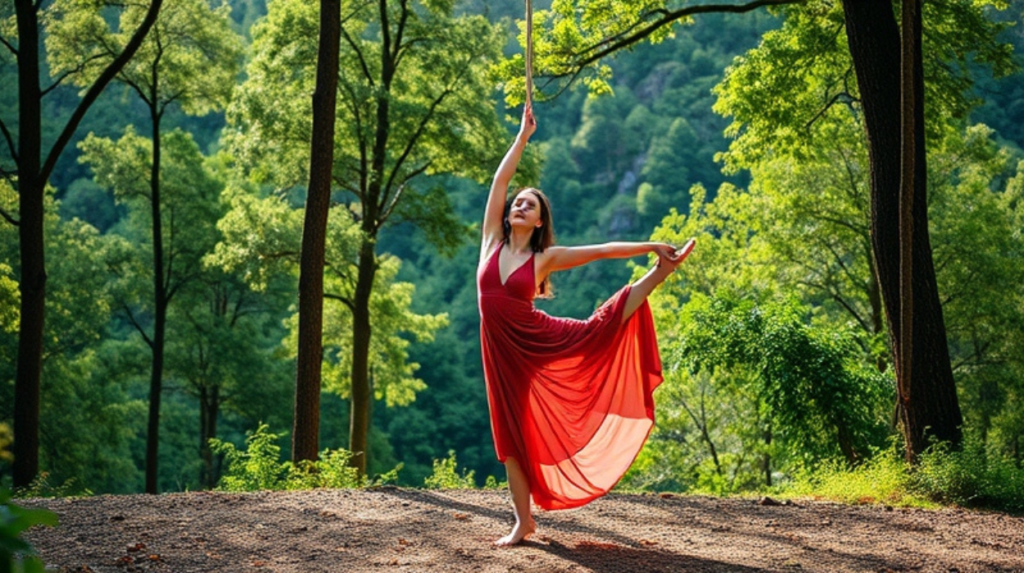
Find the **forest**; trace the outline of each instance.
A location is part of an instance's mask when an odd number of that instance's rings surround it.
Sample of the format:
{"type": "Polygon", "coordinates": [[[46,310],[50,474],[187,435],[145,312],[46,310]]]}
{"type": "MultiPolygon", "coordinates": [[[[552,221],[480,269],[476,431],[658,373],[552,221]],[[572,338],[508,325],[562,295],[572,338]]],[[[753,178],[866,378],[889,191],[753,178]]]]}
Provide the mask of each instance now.
{"type": "MultiPolygon", "coordinates": [[[[1024,1],[936,0],[922,5],[920,139],[913,213],[913,282],[918,291],[909,339],[894,331],[899,241],[882,233],[896,213],[877,193],[883,174],[878,124],[899,139],[900,125],[883,119],[900,101],[871,105],[849,0],[735,2],[730,12],[699,1],[535,1],[535,134],[514,185],[540,187],[552,198],[559,244],[697,239],[698,247],[673,277],[650,297],[666,380],[656,393],[657,419],[649,441],[618,487],[624,490],[729,493],[758,491],[887,459],[961,452],[980,467],[1001,468],[1024,489],[1024,271],[1024,1]],[[912,339],[912,374],[903,382],[897,358],[912,339]],[[912,398],[940,406],[916,419],[912,398]],[[674,16],[640,34],[660,13],[674,16]]],[[[13,457],[0,458],[0,482],[36,496],[186,491],[222,487],[246,449],[260,444],[282,462],[293,459],[297,368],[302,369],[299,295],[317,84],[319,3],[296,0],[164,0],[157,14],[148,3],[0,0],[0,442],[14,442],[13,457]],[[38,338],[38,393],[23,393],[29,333],[38,338]],[[30,291],[45,318],[34,335],[25,315],[30,291]],[[35,92],[23,82],[27,65],[38,66],[35,92]],[[24,451],[36,451],[37,463],[19,468],[24,451]]],[[[482,368],[476,284],[481,218],[490,178],[517,131],[523,98],[523,2],[506,0],[343,1],[324,256],[322,329],[314,452],[353,464],[367,478],[420,488],[444,466],[477,487],[505,479],[492,445],[482,368]]],[[[602,261],[553,276],[554,298],[537,304],[551,315],[583,317],[654,261],[602,261]]],[[[899,23],[901,2],[885,2],[880,3],[899,23]]]]}

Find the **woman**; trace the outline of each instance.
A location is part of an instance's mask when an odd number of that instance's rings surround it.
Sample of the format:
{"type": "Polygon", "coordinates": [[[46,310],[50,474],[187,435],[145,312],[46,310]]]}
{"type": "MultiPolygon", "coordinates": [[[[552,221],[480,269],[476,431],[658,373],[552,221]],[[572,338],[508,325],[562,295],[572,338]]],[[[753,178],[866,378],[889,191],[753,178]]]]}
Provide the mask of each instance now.
{"type": "Polygon", "coordinates": [[[564,509],[581,506],[609,491],[627,470],[653,427],[653,391],[663,378],[647,296],[671,274],[692,248],[692,242],[679,252],[666,243],[614,243],[569,247],[555,246],[550,206],[544,194],[533,188],[521,190],[507,203],[504,196],[529,138],[537,127],[530,104],[525,108],[519,134],[494,175],[485,213],[477,278],[483,360],[495,448],[499,460],[506,466],[516,521],[511,532],[494,543],[511,546],[530,536],[537,529],[530,510],[530,498],[543,509],[564,509]],[[656,252],[660,261],[643,278],[617,292],[586,321],[551,317],[533,307],[533,297],[549,293],[548,277],[552,272],[572,268],[598,259],[631,257],[656,252]]]}

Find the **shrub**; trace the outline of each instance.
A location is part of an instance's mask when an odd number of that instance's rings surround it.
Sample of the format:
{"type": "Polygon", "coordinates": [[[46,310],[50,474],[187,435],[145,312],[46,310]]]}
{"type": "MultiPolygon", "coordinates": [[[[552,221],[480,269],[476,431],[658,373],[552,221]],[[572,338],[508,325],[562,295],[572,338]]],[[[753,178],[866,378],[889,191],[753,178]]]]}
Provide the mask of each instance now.
{"type": "MultiPolygon", "coordinates": [[[[42,573],[44,569],[42,561],[36,556],[34,548],[27,542],[21,538],[21,532],[35,525],[57,526],[58,521],[56,514],[46,510],[29,509],[10,503],[11,493],[6,487],[0,487],[0,571],[9,571],[17,573],[42,573]]],[[[10,460],[10,455],[7,448],[10,443],[10,429],[4,424],[0,424],[0,458],[10,460]]]]}
{"type": "Polygon", "coordinates": [[[449,450],[449,457],[442,460],[433,460],[433,473],[429,476],[425,478],[425,487],[433,489],[475,489],[474,470],[468,471],[464,470],[462,476],[458,475],[456,456],[454,450],[449,450]]]}
{"type": "Polygon", "coordinates": [[[245,450],[238,450],[233,444],[216,439],[210,440],[212,451],[226,455],[228,469],[218,483],[218,489],[228,491],[291,490],[325,488],[354,488],[380,485],[396,481],[401,465],[371,481],[365,477],[360,479],[355,468],[348,464],[354,453],[344,449],[324,450],[316,461],[302,461],[297,464],[288,461],[280,462],[280,448],[276,443],[280,436],[269,431],[268,425],[260,423],[255,431],[248,434],[245,450]]]}
{"type": "Polygon", "coordinates": [[[852,469],[838,462],[821,465],[796,477],[794,482],[779,489],[783,493],[827,498],[850,503],[886,503],[905,506],[924,506],[937,504],[987,508],[1017,512],[1024,511],[1024,469],[1017,467],[1012,459],[987,451],[979,441],[968,437],[962,450],[953,451],[944,443],[936,443],[920,456],[916,466],[911,466],[902,458],[902,448],[895,446],[874,454],[871,459],[852,469]]]}

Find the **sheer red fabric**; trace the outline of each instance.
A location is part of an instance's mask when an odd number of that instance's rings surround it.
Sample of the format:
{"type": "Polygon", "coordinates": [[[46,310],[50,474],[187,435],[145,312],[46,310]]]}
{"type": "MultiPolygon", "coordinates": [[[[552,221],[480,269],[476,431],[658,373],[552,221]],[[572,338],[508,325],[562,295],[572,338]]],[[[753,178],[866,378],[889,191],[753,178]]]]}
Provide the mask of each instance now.
{"type": "Polygon", "coordinates": [[[650,309],[646,301],[623,325],[623,309],[630,287],[621,289],[585,320],[552,317],[534,307],[533,300],[536,289],[533,256],[501,282],[499,263],[501,246],[479,267],[477,276],[483,362],[494,442],[499,461],[514,457],[526,473],[534,503],[545,509],[565,509],[581,506],[605,494],[622,478],[645,442],[654,424],[653,390],[662,382],[660,361],[650,309]]]}

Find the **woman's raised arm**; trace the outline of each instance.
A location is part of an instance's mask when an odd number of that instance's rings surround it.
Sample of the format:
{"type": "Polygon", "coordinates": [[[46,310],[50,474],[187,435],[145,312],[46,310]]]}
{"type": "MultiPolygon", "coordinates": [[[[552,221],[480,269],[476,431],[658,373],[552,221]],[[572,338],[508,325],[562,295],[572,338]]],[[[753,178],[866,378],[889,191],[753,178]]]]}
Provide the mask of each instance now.
{"type": "Polygon", "coordinates": [[[502,232],[503,216],[508,186],[515,173],[523,152],[530,137],[536,129],[536,121],[533,114],[531,104],[525,106],[519,133],[497,169],[492,182],[486,207],[482,228],[481,257],[485,257],[502,238],[502,232]]]}

